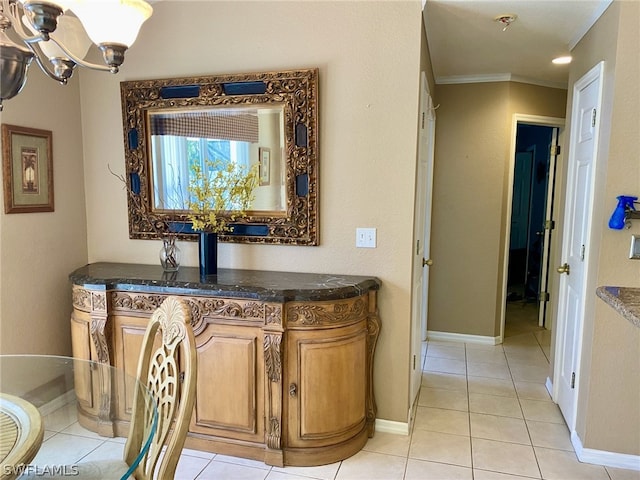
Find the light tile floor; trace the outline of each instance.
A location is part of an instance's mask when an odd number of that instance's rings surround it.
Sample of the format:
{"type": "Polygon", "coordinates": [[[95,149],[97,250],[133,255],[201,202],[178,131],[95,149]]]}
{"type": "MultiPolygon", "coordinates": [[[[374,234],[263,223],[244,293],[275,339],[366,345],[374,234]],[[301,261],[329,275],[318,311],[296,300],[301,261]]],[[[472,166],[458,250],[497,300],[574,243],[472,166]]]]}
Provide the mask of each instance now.
{"type": "MultiPolygon", "coordinates": [[[[378,432],[359,453],[341,462],[317,467],[272,467],[259,462],[192,450],[184,450],[179,463],[176,478],[180,480],[236,479],[241,480],[356,480],[513,480],[527,478],[555,480],[640,480],[640,472],[579,463],[569,440],[569,433],[558,408],[551,400],[544,385],[549,371],[548,354],[549,332],[536,327],[523,331],[520,327],[508,329],[504,344],[495,346],[433,342],[423,344],[423,380],[411,431],[409,436],[378,432]]],[[[102,458],[121,458],[124,439],[104,439],[82,429],[76,422],[72,411],[63,409],[45,418],[46,439],[34,462],[38,464],[65,464],[102,458]],[[55,458],[49,453],[56,450],[55,458]]]]}

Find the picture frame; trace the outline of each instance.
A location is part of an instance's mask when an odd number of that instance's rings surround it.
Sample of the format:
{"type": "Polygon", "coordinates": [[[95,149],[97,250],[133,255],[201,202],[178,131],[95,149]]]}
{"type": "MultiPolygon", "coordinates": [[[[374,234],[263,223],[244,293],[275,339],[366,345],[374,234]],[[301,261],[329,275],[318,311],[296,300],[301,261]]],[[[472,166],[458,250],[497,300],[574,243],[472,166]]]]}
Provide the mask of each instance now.
{"type": "Polygon", "coordinates": [[[54,212],[52,131],[6,124],[2,124],[2,148],[4,200],[4,211],[8,214],[13,213],[54,212]]]}
{"type": "Polygon", "coordinates": [[[259,147],[259,186],[266,186],[270,185],[270,149],[265,147],[259,147]]]}

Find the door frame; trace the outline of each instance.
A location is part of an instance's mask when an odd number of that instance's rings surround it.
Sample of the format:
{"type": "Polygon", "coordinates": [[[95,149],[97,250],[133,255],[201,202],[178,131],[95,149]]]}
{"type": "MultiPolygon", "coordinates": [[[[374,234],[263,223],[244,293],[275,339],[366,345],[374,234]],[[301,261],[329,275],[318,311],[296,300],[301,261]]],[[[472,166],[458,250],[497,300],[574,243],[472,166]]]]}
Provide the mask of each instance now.
{"type": "MultiPolygon", "coordinates": [[[[515,113],[512,117],[512,126],[509,159],[507,202],[504,220],[505,224],[504,247],[502,266],[503,268],[502,285],[500,303],[500,332],[499,343],[504,342],[504,336],[506,317],[506,307],[508,291],[507,281],[508,277],[509,255],[509,248],[511,232],[511,226],[510,222],[512,213],[513,189],[515,166],[516,142],[518,124],[525,124],[545,126],[558,128],[558,138],[562,140],[565,126],[565,118],[533,115],[515,113]]],[[[556,248],[555,242],[553,242],[550,248],[556,248]]],[[[554,177],[554,181],[557,181],[557,177],[554,177]]],[[[553,258],[553,252],[549,255],[553,258]]]]}
{"type": "MultiPolygon", "coordinates": [[[[553,258],[551,249],[552,243],[551,229],[545,228],[543,245],[548,245],[548,247],[543,249],[541,262],[540,283],[540,287],[541,291],[549,293],[551,289],[548,287],[551,285],[550,268],[551,259],[553,258]]],[[[558,157],[561,153],[557,150],[556,153],[550,156],[549,171],[546,202],[545,219],[553,221],[553,209],[555,200],[558,157]]],[[[549,312],[549,300],[543,300],[538,298],[538,324],[541,328],[549,325],[546,317],[549,312]]],[[[559,149],[564,137],[563,132],[558,128],[553,130],[551,145],[559,149]]]]}

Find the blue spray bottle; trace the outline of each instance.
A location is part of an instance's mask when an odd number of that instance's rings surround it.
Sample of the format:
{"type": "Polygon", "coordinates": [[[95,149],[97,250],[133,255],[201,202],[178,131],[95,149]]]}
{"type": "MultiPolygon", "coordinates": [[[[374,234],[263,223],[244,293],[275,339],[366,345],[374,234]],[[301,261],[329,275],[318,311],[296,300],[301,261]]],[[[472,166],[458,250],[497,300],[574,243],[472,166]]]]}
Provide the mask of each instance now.
{"type": "Polygon", "coordinates": [[[625,224],[625,218],[627,210],[635,210],[634,202],[638,200],[638,197],[630,196],[617,196],[618,203],[610,219],[608,224],[610,229],[615,229],[620,230],[624,228],[625,224]]]}

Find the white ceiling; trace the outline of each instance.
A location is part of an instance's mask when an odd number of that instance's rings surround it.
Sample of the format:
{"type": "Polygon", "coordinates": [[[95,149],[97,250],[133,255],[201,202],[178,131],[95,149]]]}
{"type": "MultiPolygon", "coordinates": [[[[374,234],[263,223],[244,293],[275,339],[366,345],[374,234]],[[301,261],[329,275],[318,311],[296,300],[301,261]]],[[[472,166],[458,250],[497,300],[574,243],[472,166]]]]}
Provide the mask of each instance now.
{"type": "Polygon", "coordinates": [[[427,0],[423,11],[434,73],[437,83],[453,83],[473,81],[488,81],[513,79],[536,84],[560,87],[566,87],[569,67],[552,65],[551,60],[559,55],[567,55],[612,1],[610,0],[427,0]],[[517,19],[503,32],[504,26],[493,19],[501,14],[517,14],[517,19]]]}

